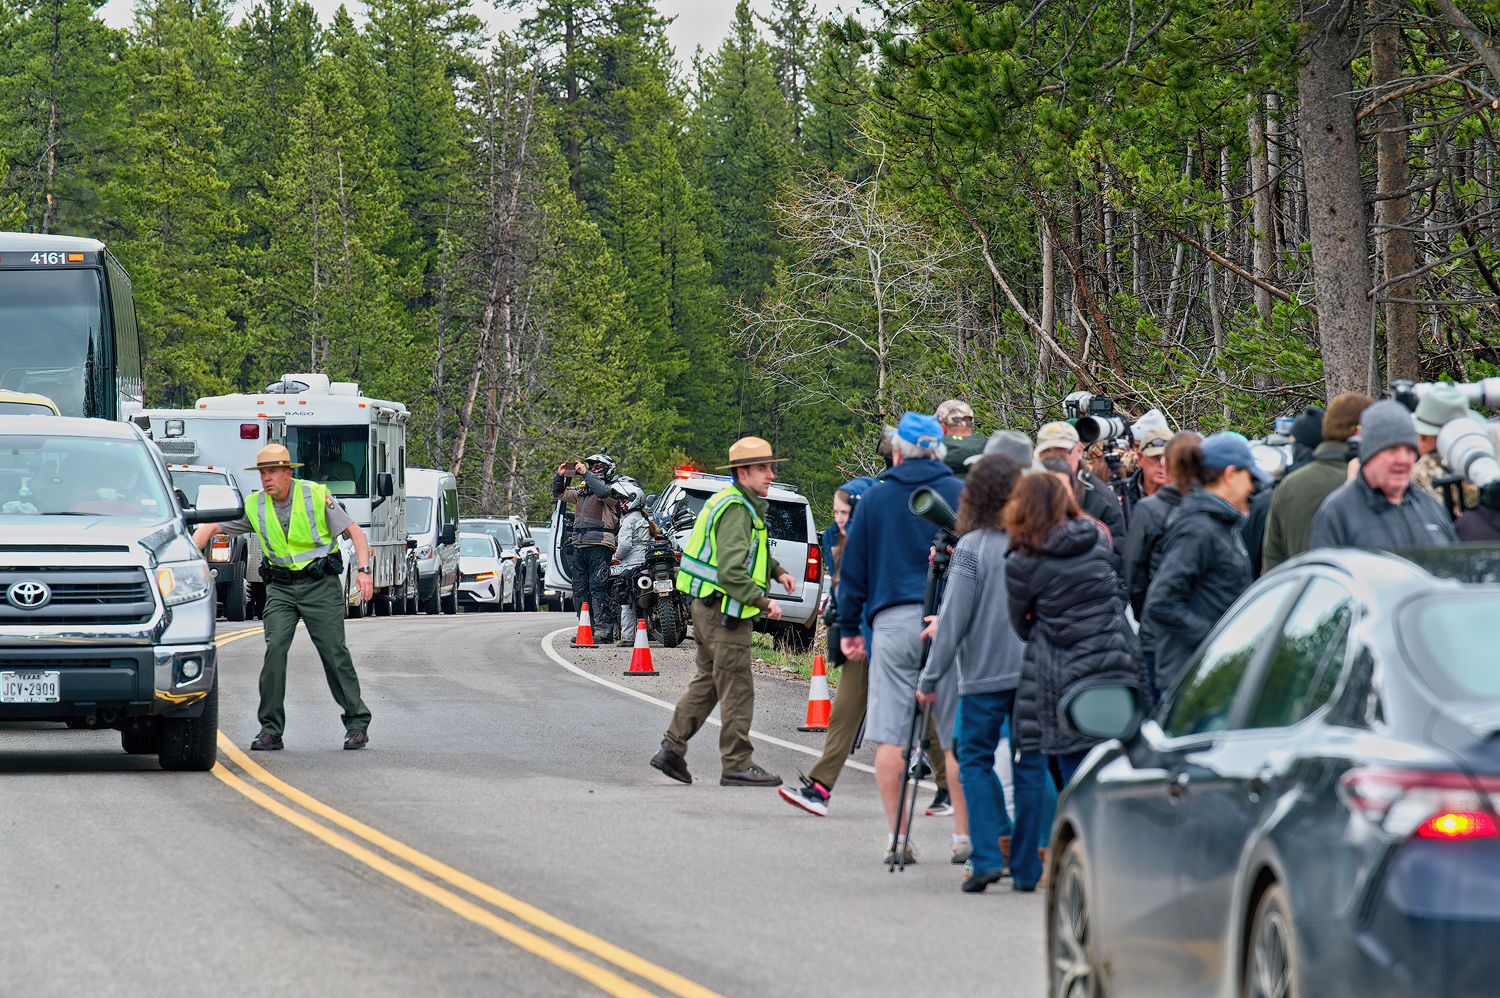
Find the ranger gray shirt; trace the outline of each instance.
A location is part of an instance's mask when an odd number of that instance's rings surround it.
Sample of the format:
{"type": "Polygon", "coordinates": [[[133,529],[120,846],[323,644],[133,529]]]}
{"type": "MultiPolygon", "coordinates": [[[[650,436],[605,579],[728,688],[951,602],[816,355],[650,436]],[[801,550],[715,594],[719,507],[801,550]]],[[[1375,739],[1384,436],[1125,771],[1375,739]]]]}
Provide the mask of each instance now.
{"type": "Polygon", "coordinates": [[[956,664],[958,669],[958,688],[960,696],[1016,689],[1025,657],[1025,645],[1012,628],[1007,604],[1006,557],[1010,539],[1004,531],[983,528],[962,536],[953,551],[935,637],[918,685],[925,694],[934,692],[940,679],[956,664]]]}
{"type": "MultiPolygon", "coordinates": [[[[355,522],[330,494],[325,516],[330,535],[336,537],[344,532],[355,522]]],[[[285,535],[290,529],[290,518],[294,509],[294,502],[297,498],[297,491],[294,487],[289,493],[286,502],[278,502],[273,499],[271,505],[285,535]]],[[[234,520],[222,522],[219,531],[233,537],[254,530],[246,516],[234,520]]],[[[259,492],[253,492],[246,499],[246,506],[258,501],[259,492]]],[[[300,501],[295,506],[300,509],[300,501]]]]}

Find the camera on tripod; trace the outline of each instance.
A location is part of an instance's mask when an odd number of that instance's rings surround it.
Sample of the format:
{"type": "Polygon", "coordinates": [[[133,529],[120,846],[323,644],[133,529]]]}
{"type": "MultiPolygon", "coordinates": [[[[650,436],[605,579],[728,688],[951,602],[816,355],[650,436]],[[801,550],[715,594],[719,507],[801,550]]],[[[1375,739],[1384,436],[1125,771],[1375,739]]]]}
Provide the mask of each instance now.
{"type": "MultiPolygon", "coordinates": [[[[1478,382],[1460,383],[1452,383],[1452,387],[1462,393],[1470,406],[1479,406],[1493,410],[1500,409],[1500,378],[1487,378],[1478,382]]],[[[1430,382],[1420,383],[1407,380],[1400,380],[1390,383],[1391,396],[1414,412],[1423,396],[1431,389],[1444,382],[1430,382]]]]}
{"type": "Polygon", "coordinates": [[[1117,414],[1113,398],[1084,391],[1077,391],[1066,396],[1063,403],[1067,418],[1074,421],[1081,442],[1086,446],[1101,440],[1108,441],[1129,437],[1129,425],[1125,417],[1117,414]]]}

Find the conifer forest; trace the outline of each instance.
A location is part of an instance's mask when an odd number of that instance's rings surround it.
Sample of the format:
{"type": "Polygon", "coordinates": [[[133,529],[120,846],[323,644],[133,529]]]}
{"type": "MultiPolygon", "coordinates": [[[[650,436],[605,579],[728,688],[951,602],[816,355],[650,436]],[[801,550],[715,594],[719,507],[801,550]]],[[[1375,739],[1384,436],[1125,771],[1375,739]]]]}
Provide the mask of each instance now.
{"type": "Polygon", "coordinates": [[[604,449],[652,491],[680,464],[720,466],[733,438],[755,432],[791,459],[782,472],[823,508],[834,486],[871,467],[878,426],[952,396],[972,401],[981,432],[1062,418],[1061,397],[1079,388],[1109,394],[1125,412],[1161,408],[1174,426],[1263,434],[1273,418],[1354,388],[1379,396],[1391,379],[1500,375],[1500,257],[1491,241],[1500,211],[1500,4],[1463,0],[1056,0],[903,2],[824,20],[803,0],[739,0],[729,33],[713,51],[673,52],[650,0],[499,0],[521,18],[515,33],[493,33],[466,0],[374,0],[321,22],[307,3],[275,0],[138,0],[130,27],[108,28],[94,0],[2,0],[0,17],[0,229],[94,236],[111,245],[134,279],[150,406],[189,406],[200,395],[257,390],[289,371],[320,371],[412,408],[412,464],[459,470],[468,512],[542,513],[556,463],[604,449]]]}

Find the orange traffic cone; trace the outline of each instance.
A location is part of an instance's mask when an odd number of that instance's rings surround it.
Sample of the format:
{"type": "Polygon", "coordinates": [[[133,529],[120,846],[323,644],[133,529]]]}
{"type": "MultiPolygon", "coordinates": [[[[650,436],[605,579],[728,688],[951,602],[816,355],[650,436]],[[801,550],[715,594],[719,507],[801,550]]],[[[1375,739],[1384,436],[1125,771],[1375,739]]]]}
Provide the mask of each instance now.
{"type": "Polygon", "coordinates": [[[806,725],[797,729],[801,731],[827,731],[831,713],[831,703],[823,656],[815,656],[807,712],[806,725]]]}
{"type": "Polygon", "coordinates": [[[577,631],[572,647],[597,647],[593,638],[588,603],[583,601],[577,631]]]}
{"type": "Polygon", "coordinates": [[[625,671],[624,675],[653,676],[658,674],[654,667],[649,646],[647,627],[644,619],[639,619],[629,669],[625,671]]]}

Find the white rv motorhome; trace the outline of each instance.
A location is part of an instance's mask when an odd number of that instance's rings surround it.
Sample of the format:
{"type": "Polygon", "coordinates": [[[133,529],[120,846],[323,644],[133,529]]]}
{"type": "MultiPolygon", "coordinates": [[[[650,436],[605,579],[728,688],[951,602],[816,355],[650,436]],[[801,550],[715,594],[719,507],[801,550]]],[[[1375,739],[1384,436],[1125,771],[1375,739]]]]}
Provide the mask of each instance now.
{"type": "Polygon", "coordinates": [[[368,605],[359,597],[351,548],[344,538],[345,588],[351,615],[415,612],[416,574],[407,544],[405,484],[407,408],[401,403],[364,397],[355,383],[332,383],[325,374],[291,373],[262,392],[199,398],[196,410],[201,416],[218,412],[257,413],[267,422],[285,419],[284,444],[301,467],[293,471],[296,476],[323,484],[362,528],[370,543],[375,597],[368,605]]]}

